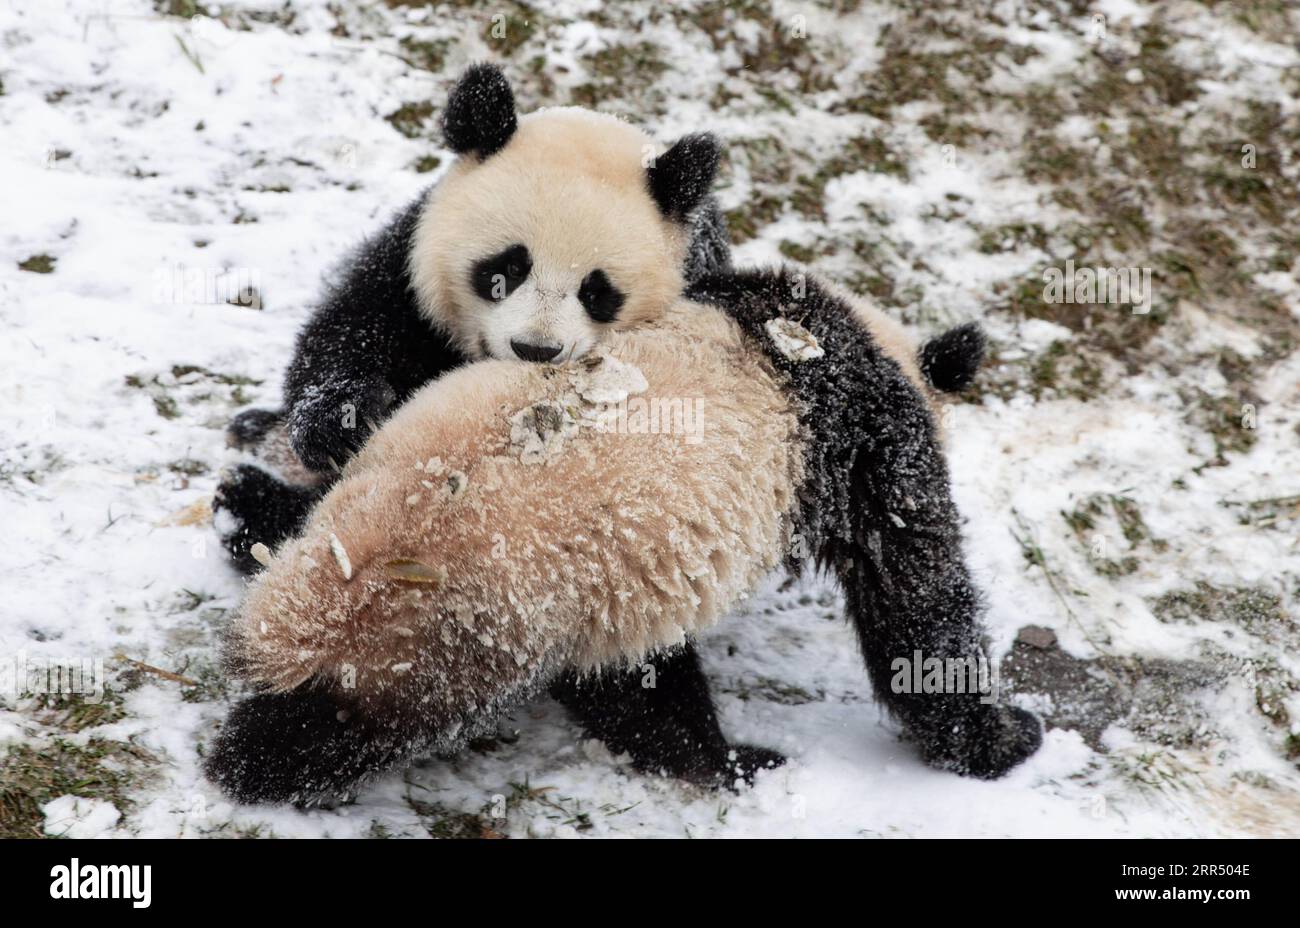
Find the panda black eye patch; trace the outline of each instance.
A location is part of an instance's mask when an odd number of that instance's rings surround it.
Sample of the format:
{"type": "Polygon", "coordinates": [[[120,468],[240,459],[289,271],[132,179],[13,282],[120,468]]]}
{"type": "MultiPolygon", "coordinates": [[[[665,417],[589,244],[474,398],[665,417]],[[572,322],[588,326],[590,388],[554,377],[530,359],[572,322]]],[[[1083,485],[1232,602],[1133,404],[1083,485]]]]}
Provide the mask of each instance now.
{"type": "Polygon", "coordinates": [[[498,302],[506,298],[526,279],[532,268],[532,260],[527,248],[522,244],[515,244],[496,254],[475,263],[471,273],[471,283],[476,294],[486,301],[498,302]]]}
{"type": "Polygon", "coordinates": [[[579,300],[591,318],[596,322],[607,323],[614,321],[625,301],[625,295],[613,285],[603,270],[597,269],[589,273],[582,281],[578,295],[579,300]]]}

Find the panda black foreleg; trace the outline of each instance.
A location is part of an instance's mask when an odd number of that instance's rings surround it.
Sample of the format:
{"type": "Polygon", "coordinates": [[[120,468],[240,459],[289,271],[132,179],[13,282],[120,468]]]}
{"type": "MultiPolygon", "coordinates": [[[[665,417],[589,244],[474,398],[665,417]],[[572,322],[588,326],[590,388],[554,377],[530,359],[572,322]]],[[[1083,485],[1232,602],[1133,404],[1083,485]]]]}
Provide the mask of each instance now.
{"type": "Polygon", "coordinates": [[[285,482],[264,470],[251,465],[240,465],[224,476],[218,487],[212,504],[222,543],[230,554],[237,569],[248,576],[262,568],[252,556],[251,547],[260,542],[272,550],[297,533],[304,523],[311,509],[324,492],[324,488],[296,486],[285,482]]]}
{"type": "Polygon", "coordinates": [[[594,675],[582,676],[569,670],[551,686],[551,695],[565,707],[590,737],[603,741],[612,752],[630,754],[635,768],[648,773],[661,773],[711,787],[733,787],[738,778],[750,782],[756,770],[783,764],[784,756],[760,747],[729,744],[721,732],[707,682],[693,643],[654,654],[637,667],[608,669],[594,675]]]}

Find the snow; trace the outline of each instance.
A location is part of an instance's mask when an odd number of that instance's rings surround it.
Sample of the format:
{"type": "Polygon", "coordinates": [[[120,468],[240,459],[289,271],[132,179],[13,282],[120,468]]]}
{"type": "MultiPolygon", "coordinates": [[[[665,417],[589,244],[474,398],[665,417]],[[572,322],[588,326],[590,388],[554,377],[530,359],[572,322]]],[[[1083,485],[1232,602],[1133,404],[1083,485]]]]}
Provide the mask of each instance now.
{"type": "Polygon", "coordinates": [[[64,837],[77,839],[108,837],[122,816],[112,803],[101,800],[84,798],[73,795],[65,795],[44,804],[41,809],[45,817],[45,833],[53,837],[64,837]]]}
{"type": "MultiPolygon", "coordinates": [[[[702,642],[726,731],[736,739],[782,750],[791,760],[739,793],[712,793],[641,775],[590,741],[548,700],[516,708],[499,742],[450,760],[429,760],[379,779],[354,804],[326,810],[234,806],[201,777],[199,753],[234,696],[218,686],[218,637],[243,590],[203,514],[223,466],[235,460],[221,429],[237,408],[278,403],[281,372],[324,273],[354,243],[437,176],[412,170],[419,157],[448,152],[398,133],[383,117],[406,101],[439,100],[464,64],[489,55],[478,23],[440,11],[357,9],[340,37],[327,0],[294,0],[292,25],[255,22],[247,29],[158,15],[146,0],[0,6],[0,174],[0,504],[5,526],[0,656],[102,658],[114,674],[127,670],[119,655],[204,681],[196,691],[148,674],[123,693],[123,718],[78,734],[136,745],[158,761],[120,803],[68,794],[43,805],[47,835],[424,836],[436,812],[505,808],[492,827],[508,836],[1150,836],[1300,834],[1300,779],[1241,674],[1196,698],[1216,729],[1208,746],[1160,746],[1118,723],[1104,733],[1105,755],[1072,730],[1049,730],[1042,751],[1000,782],[976,782],[926,768],[876,705],[832,583],[774,577],[702,642]],[[456,39],[436,76],[403,64],[395,37],[411,33],[456,39]],[[199,271],[202,302],[177,282],[176,269],[199,271]],[[262,308],[226,301],[253,280],[262,308]],[[17,268],[37,254],[55,259],[51,274],[17,268]]],[[[1214,450],[1183,419],[1171,372],[1151,367],[1116,378],[1100,401],[1016,395],[951,406],[949,459],[975,577],[986,594],[992,652],[1005,654],[1025,624],[1053,628],[1068,654],[1197,660],[1208,644],[1300,674],[1294,633],[1300,550],[1294,515],[1269,531],[1242,522],[1240,504],[1300,493],[1300,353],[1261,373],[1258,441],[1223,467],[1195,470],[1214,450]],[[1130,496],[1166,552],[1146,552],[1136,573],[1115,580],[1096,573],[1060,518],[1094,492],[1130,496]],[[1281,595],[1292,637],[1251,635],[1225,622],[1165,623],[1153,613],[1152,600],[1197,583],[1262,586],[1281,595]],[[1062,595],[1024,558],[1022,522],[1064,584],[1062,595]]],[[[963,150],[953,163],[912,124],[883,129],[906,152],[910,179],[859,170],[828,183],[825,224],[786,213],[736,250],[737,264],[779,260],[782,239],[838,238],[863,228],[863,203],[889,220],[882,235],[926,260],[901,271],[897,284],[925,292],[908,322],[933,326],[986,314],[992,285],[1041,270],[1046,256],[1030,245],[983,254],[972,226],[1059,222],[1062,212],[1000,154],[963,150]],[[965,222],[938,222],[935,208],[963,210],[965,222]]],[[[739,77],[724,81],[743,95],[737,110],[717,115],[697,79],[739,59],[663,21],[646,32],[679,57],[655,85],[661,112],[628,113],[663,138],[706,128],[729,140],[777,134],[828,152],[870,120],[809,106],[792,115],[763,103],[739,77]]],[[[1201,10],[1198,21],[1216,68],[1195,108],[1244,98],[1292,103],[1280,76],[1298,62],[1287,44],[1201,10]]],[[[583,79],[583,57],[640,37],[596,21],[597,5],[548,0],[537,7],[555,21],[555,100],[528,83],[524,104],[557,103],[583,79]]],[[[1049,81],[1077,67],[1092,20],[1023,15],[1005,34],[1043,53],[1025,64],[1025,80],[1049,81]]],[[[853,80],[878,62],[877,32],[898,15],[891,4],[865,4],[847,20],[856,31],[831,97],[854,96],[853,80]]],[[[1050,321],[1000,317],[987,322],[1007,361],[1036,356],[1071,331],[1050,321]]],[[[56,724],[31,699],[0,692],[0,744],[42,747],[56,724]]],[[[1225,344],[1256,357],[1257,333],[1229,318],[1183,307],[1191,324],[1182,351],[1225,344]]],[[[1156,4],[1106,0],[1108,30],[1146,21],[1156,4]]],[[[1300,319],[1295,268],[1257,276],[1300,319]]],[[[722,199],[732,209],[762,187],[738,164],[722,199]]],[[[781,4],[807,14],[810,31],[841,28],[816,5],[781,4]]],[[[601,385],[601,402],[638,388],[618,378],[601,385]]],[[[1061,135],[1088,138],[1088,126],[1070,121],[1061,135]]],[[[1300,694],[1282,697],[1292,719],[1300,718],[1300,694]]]]}
{"type": "Polygon", "coordinates": [[[824,356],[825,352],[811,333],[796,321],[782,317],[776,317],[765,323],[765,329],[774,344],[783,356],[798,363],[817,359],[824,356]]]}

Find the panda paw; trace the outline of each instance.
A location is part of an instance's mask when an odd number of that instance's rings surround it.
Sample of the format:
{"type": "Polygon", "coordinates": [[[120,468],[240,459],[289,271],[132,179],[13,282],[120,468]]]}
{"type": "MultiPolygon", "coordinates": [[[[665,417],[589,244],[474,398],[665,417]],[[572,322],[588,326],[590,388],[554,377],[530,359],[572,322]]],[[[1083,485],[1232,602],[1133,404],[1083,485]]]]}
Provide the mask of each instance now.
{"type": "Polygon", "coordinates": [[[207,748],[203,772],[231,799],[241,803],[290,803],[303,807],[332,806],[352,799],[359,784],[388,761],[391,748],[332,699],[328,693],[305,685],[287,693],[257,693],[234,705],[214,741],[207,748]]]}
{"type": "Polygon", "coordinates": [[[228,446],[247,451],[253,451],[260,445],[270,431],[283,421],[283,411],[258,408],[251,408],[237,414],[227,426],[226,441],[228,446]]]}
{"type": "Polygon", "coordinates": [[[386,382],[374,381],[363,383],[349,383],[315,391],[291,408],[288,418],[288,430],[291,446],[302,462],[310,469],[322,473],[329,473],[341,468],[346,461],[361,448],[369,436],[385,418],[396,401],[395,391],[386,382]]]}
{"type": "Polygon", "coordinates": [[[222,545],[230,555],[237,569],[248,576],[261,568],[250,552],[251,546],[262,539],[254,538],[249,522],[263,505],[263,501],[275,478],[260,469],[247,465],[241,465],[224,474],[215,492],[212,505],[214,520],[222,545]]]}
{"type": "Polygon", "coordinates": [[[785,763],[786,758],[776,751],[751,745],[720,743],[712,750],[687,754],[675,752],[667,756],[661,754],[633,753],[633,768],[644,774],[676,778],[707,789],[725,788],[735,792],[743,785],[752,785],[755,774],[760,770],[776,768],[785,763]]]}
{"type": "Polygon", "coordinates": [[[757,771],[777,768],[785,764],[787,758],[779,752],[759,746],[738,744],[731,747],[724,775],[729,773],[731,778],[727,783],[728,788],[735,790],[738,781],[743,780],[745,784],[752,786],[757,771]]]}
{"type": "Polygon", "coordinates": [[[213,502],[214,522],[223,545],[229,553],[237,569],[246,575],[256,573],[263,566],[251,555],[252,546],[260,542],[273,549],[296,532],[302,523],[315,497],[314,491],[288,485],[268,472],[251,465],[239,465],[223,475],[215,493],[213,502]]]}
{"type": "Polygon", "coordinates": [[[946,729],[942,737],[922,740],[927,762],[936,767],[979,779],[998,779],[1035,753],[1042,744],[1042,725],[1035,715],[1019,707],[999,705],[980,705],[980,711],[973,716],[946,729]]]}

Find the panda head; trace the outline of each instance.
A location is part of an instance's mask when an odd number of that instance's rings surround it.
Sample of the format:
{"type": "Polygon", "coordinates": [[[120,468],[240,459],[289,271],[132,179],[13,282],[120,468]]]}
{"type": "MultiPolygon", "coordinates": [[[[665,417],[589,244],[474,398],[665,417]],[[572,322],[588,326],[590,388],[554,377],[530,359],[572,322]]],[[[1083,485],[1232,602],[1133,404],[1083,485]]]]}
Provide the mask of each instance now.
{"type": "Polygon", "coordinates": [[[686,136],[663,152],[640,130],[612,116],[572,107],[545,109],[517,118],[512,90],[500,70],[487,64],[470,67],[451,93],[442,123],[447,145],[459,157],[431,192],[419,219],[409,260],[413,284],[422,313],[468,356],[561,362],[585,355],[609,330],[656,318],[680,295],[692,214],[711,188],[719,157],[718,143],[709,135],[686,136]]]}

